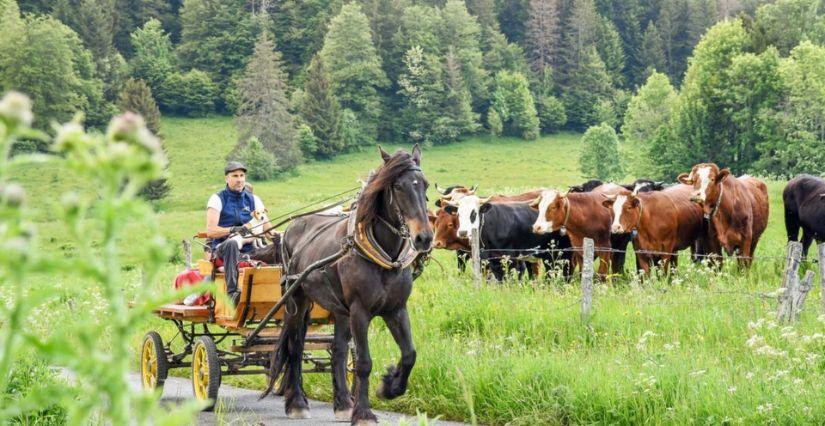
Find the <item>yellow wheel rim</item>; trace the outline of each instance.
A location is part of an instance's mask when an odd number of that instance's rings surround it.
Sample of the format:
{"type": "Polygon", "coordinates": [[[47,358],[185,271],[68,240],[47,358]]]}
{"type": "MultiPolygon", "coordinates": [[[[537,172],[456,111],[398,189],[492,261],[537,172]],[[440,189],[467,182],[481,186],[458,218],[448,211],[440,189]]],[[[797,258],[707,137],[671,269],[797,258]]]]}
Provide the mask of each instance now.
{"type": "Polygon", "coordinates": [[[157,387],[158,369],[158,361],[156,357],[155,345],[153,339],[146,339],[144,342],[141,359],[141,366],[143,386],[147,389],[153,390],[157,387]]]}
{"type": "Polygon", "coordinates": [[[209,368],[206,350],[203,345],[197,345],[194,352],[193,359],[193,375],[194,391],[195,395],[198,400],[206,400],[210,397],[208,396],[209,378],[209,368]]]}
{"type": "Polygon", "coordinates": [[[354,380],[354,376],[355,362],[354,357],[351,351],[349,353],[346,374],[346,379],[348,387],[352,387],[354,380]]]}

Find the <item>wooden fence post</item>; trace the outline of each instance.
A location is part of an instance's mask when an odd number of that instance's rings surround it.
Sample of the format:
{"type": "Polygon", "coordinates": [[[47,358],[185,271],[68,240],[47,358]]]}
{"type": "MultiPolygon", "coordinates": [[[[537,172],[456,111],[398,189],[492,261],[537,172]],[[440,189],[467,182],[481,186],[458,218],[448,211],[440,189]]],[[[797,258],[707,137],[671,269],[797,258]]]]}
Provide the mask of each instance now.
{"type": "Polygon", "coordinates": [[[483,278],[481,265],[480,254],[480,250],[479,233],[477,229],[470,229],[470,236],[471,254],[473,275],[475,284],[478,285],[482,282],[483,278]]]}
{"type": "Polygon", "coordinates": [[[583,255],[582,276],[581,280],[582,284],[582,297],[581,316],[583,321],[586,322],[590,319],[593,293],[594,259],[594,240],[585,237],[583,248],[583,255]]]}
{"type": "Polygon", "coordinates": [[[796,287],[796,291],[794,299],[794,310],[793,321],[798,320],[808,294],[813,286],[812,282],[815,274],[812,270],[808,270],[802,280],[796,287]]]}
{"type": "Polygon", "coordinates": [[[186,269],[189,270],[192,268],[192,257],[191,242],[187,239],[182,240],[182,244],[185,256],[185,261],[186,269]]]}
{"type": "Polygon", "coordinates": [[[780,322],[786,321],[790,322],[794,319],[795,306],[794,306],[799,279],[798,276],[798,270],[800,263],[802,247],[801,243],[792,241],[788,243],[787,256],[782,285],[783,291],[779,298],[780,303],[777,312],[777,320],[780,322]]]}
{"type": "Polygon", "coordinates": [[[818,262],[820,275],[819,280],[820,287],[821,291],[823,312],[825,312],[825,243],[823,243],[818,245],[818,262]]]}

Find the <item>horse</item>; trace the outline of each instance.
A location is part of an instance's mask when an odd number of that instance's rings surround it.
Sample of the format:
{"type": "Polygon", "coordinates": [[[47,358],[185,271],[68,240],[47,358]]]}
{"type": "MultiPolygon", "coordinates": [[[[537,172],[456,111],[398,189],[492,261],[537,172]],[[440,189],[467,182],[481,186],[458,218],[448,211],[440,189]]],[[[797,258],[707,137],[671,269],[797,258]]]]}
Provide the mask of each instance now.
{"type": "Polygon", "coordinates": [[[368,392],[372,361],[369,350],[368,329],[370,322],[377,316],[382,317],[401,351],[401,361],[387,369],[378,392],[379,398],[392,399],[405,393],[409,376],[416,360],[407,305],[414,277],[412,265],[421,253],[429,250],[433,239],[433,232],[428,219],[426,192],[428,184],[420,168],[421,151],[417,143],[410,153],[400,150],[391,156],[379,147],[383,163],[376,171],[357,199],[355,210],[348,216],[312,215],[296,219],[282,234],[282,251],[286,275],[300,273],[321,260],[338,258],[333,262],[308,274],[286,304],[282,332],[269,366],[269,384],[261,398],[270,393],[281,374],[287,416],[291,418],[308,418],[309,409],[302,385],[301,362],[311,303],[317,304],[334,314],[334,338],[332,360],[335,416],[340,420],[348,419],[354,424],[374,424],[377,420],[370,408],[368,392]],[[354,401],[346,384],[346,366],[348,343],[352,337],[355,345],[355,368],[354,401]]]}

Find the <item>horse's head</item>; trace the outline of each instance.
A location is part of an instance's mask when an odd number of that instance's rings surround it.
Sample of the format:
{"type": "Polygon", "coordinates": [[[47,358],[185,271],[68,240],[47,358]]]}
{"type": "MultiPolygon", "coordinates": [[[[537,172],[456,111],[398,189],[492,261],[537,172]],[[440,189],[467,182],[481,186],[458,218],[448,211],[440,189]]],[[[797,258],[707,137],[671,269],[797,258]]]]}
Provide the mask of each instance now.
{"type": "MultiPolygon", "coordinates": [[[[400,150],[392,156],[379,147],[379,151],[384,162],[364,192],[366,204],[364,210],[373,210],[368,205],[374,203],[380,190],[385,206],[389,208],[389,215],[394,210],[398,213],[409,231],[415,250],[426,251],[430,249],[433,238],[433,231],[428,218],[426,191],[429,185],[420,167],[421,159],[421,148],[416,144],[409,153],[400,150]]],[[[359,211],[363,218],[369,220],[377,213],[365,211],[359,211]]]]}

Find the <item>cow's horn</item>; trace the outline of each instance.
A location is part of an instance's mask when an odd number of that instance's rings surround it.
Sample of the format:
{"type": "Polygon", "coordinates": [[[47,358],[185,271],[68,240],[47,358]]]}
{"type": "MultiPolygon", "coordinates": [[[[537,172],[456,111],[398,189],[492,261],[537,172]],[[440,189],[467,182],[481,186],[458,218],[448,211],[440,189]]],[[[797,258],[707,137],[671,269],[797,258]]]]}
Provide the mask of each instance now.
{"type": "Polygon", "coordinates": [[[446,189],[441,188],[436,182],[435,184],[435,188],[438,193],[442,195],[446,195],[446,189]]]}
{"type": "Polygon", "coordinates": [[[468,193],[466,194],[469,195],[474,195],[478,187],[477,183],[476,185],[474,185],[470,188],[468,193]]]}

